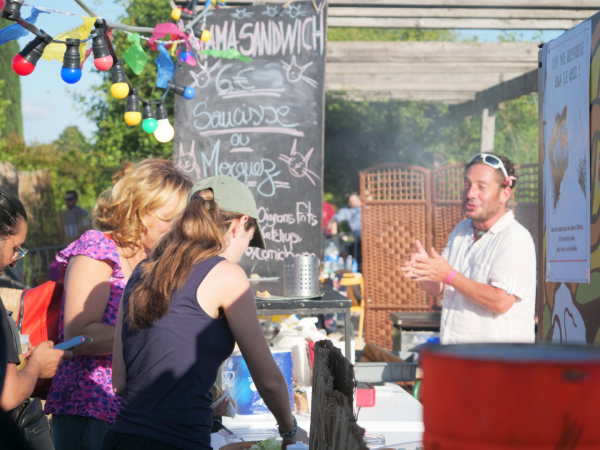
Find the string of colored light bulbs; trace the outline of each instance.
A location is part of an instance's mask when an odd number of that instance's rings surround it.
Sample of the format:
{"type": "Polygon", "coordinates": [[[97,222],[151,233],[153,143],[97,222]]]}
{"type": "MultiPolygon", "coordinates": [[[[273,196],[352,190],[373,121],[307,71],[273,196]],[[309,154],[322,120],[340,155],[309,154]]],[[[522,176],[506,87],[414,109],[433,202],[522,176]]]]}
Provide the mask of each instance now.
{"type": "MultiPolygon", "coordinates": [[[[13,21],[36,36],[13,58],[12,68],[19,76],[27,76],[33,72],[47,45],[51,43],[65,44],[66,48],[63,58],[61,77],[66,83],[73,84],[79,81],[82,77],[80,50],[81,44],[91,40],[95,67],[101,71],[112,70],[111,94],[118,99],[127,99],[124,121],[131,126],[137,126],[143,119],[142,127],[145,132],[152,133],[159,142],[166,143],[174,138],[174,129],[169,121],[164,101],[168,92],[172,91],[188,100],[194,98],[196,92],[192,87],[180,85],[173,82],[176,70],[180,65],[179,61],[171,77],[167,80],[165,92],[160,100],[149,100],[140,97],[137,90],[127,80],[122,61],[117,56],[110,38],[110,29],[105,19],[97,18],[94,24],[94,30],[84,39],[67,38],[63,41],[51,37],[47,33],[21,18],[21,7],[25,5],[23,0],[0,0],[3,18],[13,21]],[[156,104],[156,115],[151,107],[156,104]],[[142,112],[140,113],[140,101],[142,105],[142,112]]],[[[171,15],[174,20],[190,20],[186,27],[192,37],[196,38],[192,27],[212,7],[225,6],[215,0],[207,0],[201,13],[195,18],[189,14],[187,8],[174,8],[171,15]]],[[[200,40],[207,43],[211,38],[209,31],[203,29],[200,40]]],[[[75,0],[90,16],[97,17],[81,0],[75,0]]],[[[118,24],[123,28],[134,29],[145,32],[153,29],[134,27],[118,24]]],[[[190,52],[182,52],[181,56],[184,61],[194,55],[190,52]]],[[[183,41],[161,41],[159,45],[179,43],[183,41]]],[[[193,11],[196,7],[196,0],[192,0],[189,5],[193,11]]],[[[70,14],[44,8],[42,12],[56,12],[70,14]]],[[[87,58],[88,52],[83,61],[87,58]]]]}

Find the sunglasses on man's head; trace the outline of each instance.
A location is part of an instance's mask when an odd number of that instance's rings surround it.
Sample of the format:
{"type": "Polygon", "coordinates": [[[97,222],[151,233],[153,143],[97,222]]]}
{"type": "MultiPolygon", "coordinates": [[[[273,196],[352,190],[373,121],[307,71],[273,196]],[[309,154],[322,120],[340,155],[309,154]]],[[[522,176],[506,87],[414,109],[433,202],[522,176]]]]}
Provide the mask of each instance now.
{"type": "Polygon", "coordinates": [[[508,174],[501,159],[494,155],[490,154],[482,153],[475,155],[472,159],[469,164],[473,164],[479,162],[481,162],[495,169],[501,169],[505,177],[508,178],[508,174]]]}

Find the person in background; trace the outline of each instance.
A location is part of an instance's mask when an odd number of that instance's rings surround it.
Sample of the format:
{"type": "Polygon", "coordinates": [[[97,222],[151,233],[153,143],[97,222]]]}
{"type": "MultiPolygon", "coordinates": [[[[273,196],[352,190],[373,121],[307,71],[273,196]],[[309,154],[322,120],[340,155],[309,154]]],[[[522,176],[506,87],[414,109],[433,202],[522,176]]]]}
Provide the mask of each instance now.
{"type": "Polygon", "coordinates": [[[129,162],[113,178],[113,188],[102,194],[93,212],[95,226],[99,231],[91,229],[56,256],[65,273],[63,302],[59,326],[59,342],[81,335],[91,336],[94,341],[74,351],[75,357],[58,370],[47,398],[45,412],[52,415],[54,443],[56,450],[98,450],[111,423],[115,420],[121,399],[113,393],[111,377],[112,354],[118,310],[124,288],[135,267],[148,256],[153,245],[170,228],[171,222],[183,209],[192,183],[188,177],[178,172],[169,160],[149,159],[132,166],[129,162]]]}
{"type": "Polygon", "coordinates": [[[293,441],[307,441],[307,433],[299,428],[293,415],[286,382],[273,357],[259,324],[254,296],[245,272],[237,263],[249,246],[265,249],[265,242],[258,220],[258,212],[254,198],[247,186],[232,177],[217,176],[200,181],[191,191],[186,209],[175,221],[171,229],[151,252],[148,259],[135,270],[125,290],[119,313],[113,363],[113,385],[115,392],[123,398],[117,418],[104,441],[103,450],[172,449],[211,449],[212,404],[213,400],[210,390],[216,379],[219,367],[231,354],[237,341],[257,390],[277,421],[284,448],[293,441]]]}
{"type": "Polygon", "coordinates": [[[323,210],[322,215],[323,213],[322,224],[323,230],[328,234],[337,234],[337,223],[333,222],[329,225],[330,221],[334,216],[336,212],[334,206],[330,203],[323,201],[323,210]]]}
{"type": "Polygon", "coordinates": [[[362,246],[361,242],[362,230],[362,213],[361,200],[358,193],[354,192],[349,195],[348,204],[338,210],[329,222],[327,226],[327,230],[332,230],[330,234],[333,234],[333,227],[341,222],[346,221],[348,224],[351,230],[355,240],[353,245],[349,247],[349,253],[357,262],[359,266],[362,264],[362,246]]]}
{"type": "Polygon", "coordinates": [[[81,236],[86,231],[90,228],[90,222],[88,218],[88,212],[77,205],[78,195],[74,189],[66,192],[64,199],[67,209],[60,212],[62,238],[61,243],[66,246],[70,244],[81,236]]]}
{"type": "Polygon", "coordinates": [[[536,283],[536,259],[534,243],[530,233],[516,221],[513,212],[507,210],[506,206],[516,182],[514,165],[505,157],[485,153],[475,155],[465,169],[462,199],[463,212],[467,218],[458,224],[452,232],[447,245],[440,256],[432,247],[429,255],[418,240],[415,244],[416,253],[412,254],[402,269],[407,277],[420,283],[422,288],[431,296],[443,295],[440,339],[442,344],[482,342],[535,342],[534,323],[536,283]]]}
{"type": "MultiPolygon", "coordinates": [[[[43,342],[33,349],[26,364],[19,372],[16,367],[20,364],[19,354],[21,349],[17,330],[13,320],[9,316],[0,298],[0,326],[1,330],[0,341],[2,352],[6,357],[2,368],[3,376],[0,385],[0,408],[7,413],[21,405],[32,393],[39,378],[51,378],[57,370],[63,359],[72,357],[72,352],[53,349],[54,342],[50,341],[43,342]]],[[[0,274],[8,267],[14,267],[18,260],[28,253],[22,248],[27,234],[27,214],[20,200],[13,194],[3,187],[0,187],[0,274]]]]}

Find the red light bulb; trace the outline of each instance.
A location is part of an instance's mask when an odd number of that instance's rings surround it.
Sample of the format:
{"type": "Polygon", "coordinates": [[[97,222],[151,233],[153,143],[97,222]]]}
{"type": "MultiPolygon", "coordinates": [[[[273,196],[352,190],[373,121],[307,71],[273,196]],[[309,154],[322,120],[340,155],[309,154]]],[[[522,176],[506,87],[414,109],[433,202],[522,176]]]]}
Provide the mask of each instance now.
{"type": "Polygon", "coordinates": [[[111,55],[107,55],[109,56],[94,59],[94,64],[97,69],[101,71],[107,71],[111,69],[113,65],[113,59],[111,55]]]}
{"type": "Polygon", "coordinates": [[[12,67],[14,72],[21,76],[25,76],[29,75],[34,71],[35,67],[32,63],[19,54],[16,54],[12,61],[12,67]]]}

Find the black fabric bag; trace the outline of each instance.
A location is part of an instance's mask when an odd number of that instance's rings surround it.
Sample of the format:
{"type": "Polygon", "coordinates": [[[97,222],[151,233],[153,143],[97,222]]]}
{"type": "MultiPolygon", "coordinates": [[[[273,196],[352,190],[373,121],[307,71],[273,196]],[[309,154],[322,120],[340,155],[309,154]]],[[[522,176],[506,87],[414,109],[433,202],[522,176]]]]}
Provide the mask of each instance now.
{"type": "Polygon", "coordinates": [[[41,401],[38,397],[33,399],[27,399],[18,407],[12,410],[10,414],[13,420],[25,438],[32,450],[54,450],[51,436],[49,423],[47,418],[44,413],[41,401]]]}
{"type": "MultiPolygon", "coordinates": [[[[44,413],[41,401],[38,397],[33,399],[28,398],[20,405],[16,408],[8,412],[9,415],[16,425],[19,430],[22,434],[32,450],[54,450],[50,428],[48,420],[44,413]]],[[[9,322],[15,343],[20,343],[17,328],[11,316],[9,315],[9,322]]],[[[17,348],[17,352],[20,353],[20,348],[17,348]]]]}

